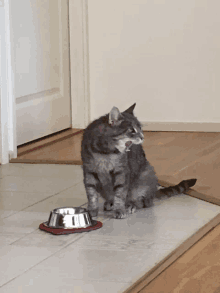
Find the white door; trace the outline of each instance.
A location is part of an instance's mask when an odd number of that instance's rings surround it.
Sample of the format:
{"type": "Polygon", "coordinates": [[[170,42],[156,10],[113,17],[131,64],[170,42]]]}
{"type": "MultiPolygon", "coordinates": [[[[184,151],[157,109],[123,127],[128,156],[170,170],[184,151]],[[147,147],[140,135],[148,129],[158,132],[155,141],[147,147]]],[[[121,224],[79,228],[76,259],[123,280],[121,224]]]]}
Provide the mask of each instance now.
{"type": "Polygon", "coordinates": [[[17,128],[17,146],[67,128],[71,126],[70,89],[70,72],[69,49],[69,25],[68,0],[20,0],[18,1],[11,1],[11,12],[12,25],[11,29],[12,37],[12,55],[14,59],[14,73],[15,81],[14,79],[16,102],[17,128]]]}

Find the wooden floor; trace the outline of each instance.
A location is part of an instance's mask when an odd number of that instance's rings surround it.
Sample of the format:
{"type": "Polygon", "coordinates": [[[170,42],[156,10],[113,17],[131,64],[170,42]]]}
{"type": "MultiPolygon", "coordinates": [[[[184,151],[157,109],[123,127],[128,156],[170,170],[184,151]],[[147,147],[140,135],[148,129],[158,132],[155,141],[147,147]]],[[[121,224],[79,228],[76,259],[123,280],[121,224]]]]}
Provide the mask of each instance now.
{"type": "Polygon", "coordinates": [[[63,164],[81,164],[81,158],[80,153],[82,133],[84,131],[81,129],[68,129],[58,133],[54,135],[50,136],[44,138],[18,147],[18,155],[17,159],[10,160],[10,162],[19,163],[23,162],[26,163],[45,163],[50,164],[48,163],[63,164]]]}
{"type": "MultiPolygon", "coordinates": [[[[144,132],[145,138],[143,146],[148,159],[155,169],[161,183],[168,184],[175,184],[182,180],[189,178],[197,178],[198,180],[193,192],[190,192],[190,195],[220,205],[220,195],[218,182],[220,163],[220,133],[171,132],[144,132]]],[[[57,142],[53,142],[43,147],[35,146],[34,151],[31,145],[25,146],[18,147],[18,159],[11,159],[11,162],[38,163],[79,164],[78,165],[82,164],[80,155],[82,134],[77,130],[70,130],[79,134],[68,133],[69,136],[60,138],[57,142]]]]}
{"type": "Polygon", "coordinates": [[[220,245],[218,243],[220,239],[220,213],[214,219],[209,222],[183,243],[168,256],[127,289],[124,293],[138,293],[143,292],[154,293],[166,293],[170,292],[181,293],[189,293],[200,292],[215,293],[219,292],[220,284],[220,280],[219,276],[220,270],[219,256],[220,252],[220,245]],[[215,280],[210,286],[210,280],[215,280]],[[204,286],[205,290],[201,290],[204,286]]]}
{"type": "Polygon", "coordinates": [[[149,284],[138,292],[143,293],[166,293],[170,292],[181,293],[220,293],[220,225],[218,225],[191,248],[149,284]]]}
{"type": "MultiPolygon", "coordinates": [[[[193,177],[198,179],[197,183],[190,195],[195,196],[220,205],[220,195],[218,182],[220,171],[220,133],[161,132],[145,132],[145,140],[143,145],[147,158],[155,168],[157,174],[160,180],[165,185],[170,183],[174,184],[184,179],[193,177]]],[[[215,224],[216,227],[206,235],[186,252],[176,260],[158,276],[158,273],[150,283],[143,279],[139,284],[139,289],[130,290],[129,292],[154,293],[166,293],[170,292],[181,293],[189,292],[196,293],[215,293],[220,292],[220,225],[215,224]]],[[[11,162],[42,163],[77,164],[81,164],[80,150],[81,146],[82,133],[77,134],[69,133],[69,137],[65,138],[65,134],[59,140],[43,147],[39,147],[39,144],[34,146],[23,146],[18,149],[19,154],[18,159],[11,160],[11,162]]]]}

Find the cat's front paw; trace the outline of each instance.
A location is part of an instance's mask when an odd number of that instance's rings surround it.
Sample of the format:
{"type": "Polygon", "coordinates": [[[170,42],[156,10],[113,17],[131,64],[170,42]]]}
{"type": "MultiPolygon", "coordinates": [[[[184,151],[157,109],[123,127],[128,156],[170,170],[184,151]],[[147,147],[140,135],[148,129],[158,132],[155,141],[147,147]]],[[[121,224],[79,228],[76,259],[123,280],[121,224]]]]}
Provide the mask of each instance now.
{"type": "Polygon", "coordinates": [[[130,202],[126,204],[126,207],[127,213],[132,214],[136,212],[136,207],[134,203],[130,202]]]}
{"type": "Polygon", "coordinates": [[[123,219],[127,217],[127,215],[126,211],[125,211],[118,209],[114,211],[114,218],[119,219],[123,219]]]}
{"type": "Polygon", "coordinates": [[[88,211],[91,217],[97,217],[98,215],[98,208],[96,209],[88,209],[88,211]]]}
{"type": "Polygon", "coordinates": [[[113,201],[106,201],[104,204],[104,211],[109,211],[113,210],[113,201]]]}

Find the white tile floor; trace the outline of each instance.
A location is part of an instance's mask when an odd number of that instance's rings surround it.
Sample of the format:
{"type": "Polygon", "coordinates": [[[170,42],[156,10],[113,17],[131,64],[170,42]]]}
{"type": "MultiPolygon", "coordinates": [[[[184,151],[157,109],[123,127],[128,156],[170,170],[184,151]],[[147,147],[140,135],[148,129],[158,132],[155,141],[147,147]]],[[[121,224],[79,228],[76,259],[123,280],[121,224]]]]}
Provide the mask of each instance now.
{"type": "Polygon", "coordinates": [[[9,164],[0,166],[0,279],[0,292],[9,293],[33,293],[37,292],[70,293],[83,293],[122,292],[131,284],[145,273],[220,212],[220,207],[183,195],[157,202],[153,207],[147,210],[141,210],[123,220],[117,220],[107,216],[101,210],[98,219],[103,222],[103,228],[87,233],[55,236],[44,232],[38,229],[39,224],[47,220],[51,210],[57,207],[86,205],[87,200],[82,181],[83,177],[81,166],[61,165],[47,165],[9,164]]]}

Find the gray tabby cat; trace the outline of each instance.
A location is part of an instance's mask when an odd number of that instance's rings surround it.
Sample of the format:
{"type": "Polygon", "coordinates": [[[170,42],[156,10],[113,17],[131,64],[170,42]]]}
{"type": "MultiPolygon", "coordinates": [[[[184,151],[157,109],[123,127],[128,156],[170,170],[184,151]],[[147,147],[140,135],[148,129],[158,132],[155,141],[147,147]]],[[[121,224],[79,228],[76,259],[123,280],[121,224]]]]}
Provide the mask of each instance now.
{"type": "Polygon", "coordinates": [[[154,171],[154,169],[146,159],[142,144],[144,137],[140,123],[133,113],[134,108],[136,103],[122,113],[114,106],[109,114],[105,115],[94,121],[85,129],[82,142],[81,156],[83,163],[84,183],[88,199],[88,210],[93,217],[98,215],[98,197],[101,196],[105,199],[104,210],[108,211],[112,210],[114,213],[114,217],[118,219],[126,217],[128,213],[133,213],[137,209],[152,206],[154,198],[159,198],[163,196],[173,196],[185,192],[196,183],[196,179],[184,180],[177,185],[162,189],[158,189],[158,179],[154,171]]]}

